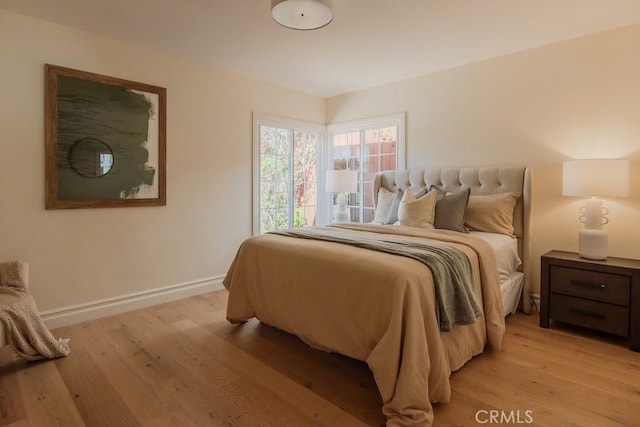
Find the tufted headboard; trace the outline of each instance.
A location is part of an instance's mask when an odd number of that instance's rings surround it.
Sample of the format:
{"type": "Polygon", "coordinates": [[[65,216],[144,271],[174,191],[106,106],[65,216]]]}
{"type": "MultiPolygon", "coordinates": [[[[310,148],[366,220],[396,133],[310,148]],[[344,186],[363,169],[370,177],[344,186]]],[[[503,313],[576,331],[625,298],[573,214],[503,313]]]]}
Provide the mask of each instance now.
{"type": "Polygon", "coordinates": [[[374,177],[373,190],[374,205],[377,205],[377,196],[379,188],[383,187],[391,191],[409,188],[415,191],[435,185],[450,193],[462,188],[470,188],[471,194],[480,195],[496,194],[506,192],[520,192],[521,194],[514,211],[514,228],[518,243],[519,252],[522,262],[521,271],[525,274],[523,293],[523,310],[529,314],[531,303],[530,299],[531,285],[531,233],[532,187],[531,169],[523,166],[517,167],[446,168],[417,168],[408,170],[380,172],[374,177]]]}

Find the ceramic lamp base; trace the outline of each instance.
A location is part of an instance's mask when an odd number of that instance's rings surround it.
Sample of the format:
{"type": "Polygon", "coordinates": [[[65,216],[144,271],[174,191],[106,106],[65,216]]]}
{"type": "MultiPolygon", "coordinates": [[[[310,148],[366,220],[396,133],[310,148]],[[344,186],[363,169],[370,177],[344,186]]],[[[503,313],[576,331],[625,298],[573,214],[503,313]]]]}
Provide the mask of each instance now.
{"type": "Polygon", "coordinates": [[[586,228],[579,231],[579,255],[584,258],[595,260],[603,260],[607,258],[608,252],[608,235],[606,231],[602,229],[588,229],[586,228]]]}
{"type": "Polygon", "coordinates": [[[335,209],[334,212],[333,217],[333,221],[338,222],[346,222],[350,221],[350,217],[349,212],[348,210],[343,210],[335,209]]]}

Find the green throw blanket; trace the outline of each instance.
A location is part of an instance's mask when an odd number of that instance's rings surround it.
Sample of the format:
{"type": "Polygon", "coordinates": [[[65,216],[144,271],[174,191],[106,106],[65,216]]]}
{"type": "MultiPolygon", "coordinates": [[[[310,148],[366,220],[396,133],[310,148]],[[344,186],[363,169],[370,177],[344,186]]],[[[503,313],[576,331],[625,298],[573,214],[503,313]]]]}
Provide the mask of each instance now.
{"type": "Polygon", "coordinates": [[[421,243],[413,240],[389,237],[389,235],[373,236],[367,232],[327,227],[307,227],[303,228],[279,230],[270,233],[285,236],[340,243],[391,254],[412,258],[422,263],[431,270],[434,282],[437,313],[440,331],[450,331],[453,325],[462,325],[474,323],[476,318],[482,316],[482,310],[475,298],[473,290],[473,277],[471,265],[466,255],[459,250],[446,245],[421,243]]]}

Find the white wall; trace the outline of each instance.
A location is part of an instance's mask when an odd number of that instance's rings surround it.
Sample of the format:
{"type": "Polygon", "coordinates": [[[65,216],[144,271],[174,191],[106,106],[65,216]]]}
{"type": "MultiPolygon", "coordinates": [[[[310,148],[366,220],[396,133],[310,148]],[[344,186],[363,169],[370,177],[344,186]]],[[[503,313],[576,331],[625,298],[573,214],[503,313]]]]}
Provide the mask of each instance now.
{"type": "Polygon", "coordinates": [[[0,195],[0,260],[23,259],[31,265],[31,290],[41,311],[54,312],[71,306],[71,313],[136,294],[146,295],[164,287],[192,283],[214,286],[225,272],[239,244],[251,231],[251,114],[256,110],[318,123],[331,123],[407,111],[407,166],[474,166],[504,164],[528,164],[534,168],[534,255],[553,249],[575,250],[577,246],[578,212],[581,200],[561,197],[561,160],[576,157],[626,157],[632,160],[631,198],[606,201],[611,211],[609,229],[611,255],[640,258],[639,196],[640,150],[640,25],[543,47],[325,100],[223,72],[161,53],[0,10],[0,195]],[[163,207],[44,211],[44,66],[45,62],[165,87],[168,92],[167,160],[168,164],[168,205],[163,207]]]}
{"type": "Polygon", "coordinates": [[[188,283],[218,285],[241,241],[251,234],[251,192],[252,112],[261,111],[318,123],[325,123],[325,100],[223,72],[161,53],[0,10],[0,193],[2,197],[0,212],[0,260],[21,259],[29,262],[31,269],[30,289],[41,311],[54,311],[71,306],[83,306],[132,294],[145,293],[159,288],[188,283]],[[44,63],[49,63],[150,84],[167,88],[167,207],[119,208],[46,211],[44,205],[44,63]]]}
{"type": "Polygon", "coordinates": [[[537,291],[539,283],[539,255],[551,249],[577,251],[577,234],[582,225],[577,221],[582,200],[561,196],[561,163],[568,158],[624,157],[632,160],[631,197],[605,201],[611,212],[609,216],[610,255],[640,258],[640,188],[637,184],[640,176],[640,36],[640,24],[463,66],[396,83],[331,98],[327,102],[327,122],[332,123],[403,111],[407,111],[407,167],[442,166],[531,165],[534,171],[534,213],[533,246],[536,259],[533,284],[537,291]]]}

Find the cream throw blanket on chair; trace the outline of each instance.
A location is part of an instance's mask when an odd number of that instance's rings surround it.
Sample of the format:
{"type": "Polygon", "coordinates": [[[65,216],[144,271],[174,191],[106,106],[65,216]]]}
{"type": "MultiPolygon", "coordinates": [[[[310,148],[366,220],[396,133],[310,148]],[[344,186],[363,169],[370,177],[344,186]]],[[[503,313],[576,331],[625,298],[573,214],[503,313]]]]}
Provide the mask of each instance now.
{"type": "Polygon", "coordinates": [[[51,358],[63,357],[69,354],[68,339],[55,339],[41,320],[34,300],[27,288],[22,271],[26,268],[26,264],[16,261],[12,262],[0,263],[0,321],[3,325],[7,343],[15,350],[17,354],[30,361],[51,358]]]}

